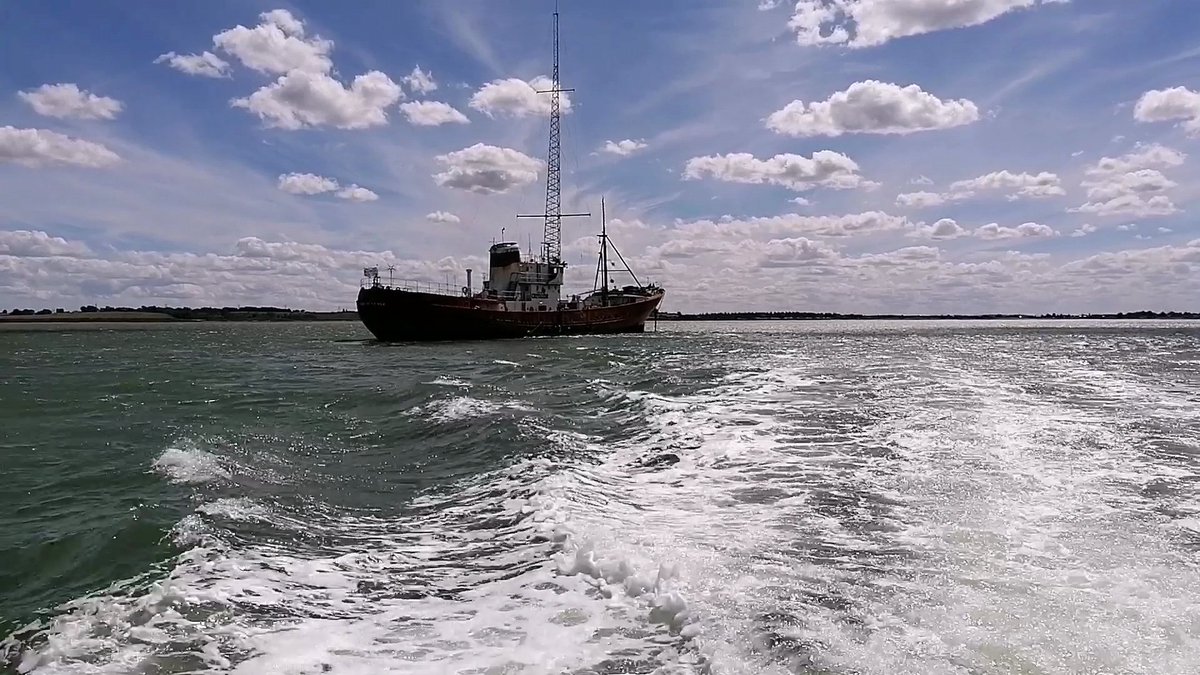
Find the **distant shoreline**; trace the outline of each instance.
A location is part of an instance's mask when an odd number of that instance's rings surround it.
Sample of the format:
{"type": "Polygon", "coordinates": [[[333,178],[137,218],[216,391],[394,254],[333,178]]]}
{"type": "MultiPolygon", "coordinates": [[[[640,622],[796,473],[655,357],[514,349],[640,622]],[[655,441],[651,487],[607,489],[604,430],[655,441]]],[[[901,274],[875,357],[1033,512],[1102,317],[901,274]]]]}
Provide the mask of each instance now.
{"type": "Polygon", "coordinates": [[[266,321],[358,321],[358,315],[356,311],[318,312],[298,310],[251,308],[169,308],[161,310],[128,310],[122,309],[112,310],[0,314],[0,323],[132,323],[266,321]]]}
{"type": "Polygon", "coordinates": [[[661,313],[651,319],[661,321],[760,321],[764,320],[807,321],[884,320],[908,320],[913,321],[936,320],[1128,320],[1200,320],[1200,312],[1162,312],[1140,311],[1121,313],[1070,314],[950,314],[928,315],[882,314],[852,314],[797,312],[736,312],[688,314],[682,313],[661,313]]]}
{"type": "MultiPolygon", "coordinates": [[[[234,322],[359,321],[357,311],[318,312],[275,308],[226,308],[98,309],[94,311],[48,311],[0,314],[0,324],[35,323],[155,323],[180,322],[234,322]]],[[[816,313],[812,312],[767,312],[663,313],[650,317],[650,321],[841,321],[886,320],[925,321],[950,320],[1200,320],[1200,312],[1162,312],[1140,311],[1123,313],[1069,314],[951,314],[929,315],[816,313]]]]}

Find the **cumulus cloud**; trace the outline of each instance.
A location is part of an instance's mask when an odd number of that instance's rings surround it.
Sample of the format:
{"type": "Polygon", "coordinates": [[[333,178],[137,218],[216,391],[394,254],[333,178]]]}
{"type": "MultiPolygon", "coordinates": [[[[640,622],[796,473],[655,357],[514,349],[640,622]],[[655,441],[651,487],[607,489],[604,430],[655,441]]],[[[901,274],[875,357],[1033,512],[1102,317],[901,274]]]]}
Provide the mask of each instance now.
{"type": "Polygon", "coordinates": [[[531,183],[537,180],[542,163],[516,150],[478,143],[473,146],[435,157],[438,161],[446,165],[446,170],[433,176],[436,183],[441,186],[484,194],[502,193],[531,183]]]}
{"type": "Polygon", "coordinates": [[[812,158],[791,154],[780,154],[765,160],[761,160],[748,153],[740,153],[690,158],[685,165],[684,178],[690,180],[709,178],[734,183],[779,185],[797,191],[804,191],[819,187],[842,189],[866,187],[874,184],[861,178],[858,164],[845,155],[831,151],[824,150],[813,153],[812,158]]]}
{"type": "Polygon", "coordinates": [[[972,179],[957,181],[951,184],[948,191],[941,193],[922,191],[897,195],[896,202],[898,206],[917,209],[938,206],[951,202],[969,199],[981,192],[1003,191],[1008,193],[1007,198],[1012,201],[1024,198],[1045,198],[1066,195],[1059,176],[1053,173],[1043,172],[1037,174],[1019,173],[1004,170],[983,175],[972,179]]]}
{"type": "Polygon", "coordinates": [[[418,126],[438,126],[444,124],[467,124],[470,120],[458,110],[443,102],[429,101],[412,101],[403,103],[399,107],[411,124],[418,126]]]}
{"type": "MultiPolygon", "coordinates": [[[[703,224],[612,221],[620,236],[625,257],[644,280],[647,275],[668,287],[673,308],[685,311],[780,310],[928,313],[961,312],[1124,311],[1149,308],[1188,308],[1200,291],[1200,242],[1110,251],[1078,258],[1066,249],[1053,254],[1024,254],[997,245],[991,254],[969,249],[961,257],[932,245],[862,250],[866,241],[830,242],[788,216],[779,220],[726,220],[703,224]]],[[[434,281],[465,277],[465,268],[484,268],[487,262],[477,257],[422,260],[383,251],[344,250],[305,242],[244,237],[224,250],[204,254],[143,251],[90,252],[81,244],[40,233],[0,235],[0,293],[12,307],[69,306],[85,304],[268,305],[328,309],[353,306],[362,267],[396,265],[395,278],[434,281]]],[[[594,238],[579,239],[587,253],[594,253],[594,238]]],[[[443,228],[425,227],[432,234],[443,228]]]]}
{"type": "Polygon", "coordinates": [[[875,211],[854,214],[810,216],[792,213],[775,216],[740,219],[729,217],[718,221],[702,220],[676,223],[675,232],[710,243],[724,239],[738,241],[745,239],[812,237],[845,237],[869,235],[892,231],[902,231],[912,228],[913,224],[906,218],[875,211]]]}
{"type": "Polygon", "coordinates": [[[353,184],[336,192],[337,197],[343,199],[356,202],[366,202],[379,200],[379,196],[371,190],[353,184]]]}
{"type": "MultiPolygon", "coordinates": [[[[244,97],[234,98],[229,104],[255,114],[269,126],[291,130],[309,127],[331,126],[344,129],[358,129],[387,124],[386,109],[404,97],[402,87],[380,71],[371,71],[357,76],[347,85],[334,76],[330,53],[335,45],[332,41],[308,35],[303,22],[286,10],[277,9],[260,14],[260,23],[253,27],[238,25],[213,36],[214,49],[229,55],[245,66],[261,73],[279,76],[275,81],[244,97]]],[[[228,73],[229,64],[212,52],[184,55],[168,52],[155,59],[190,74],[221,78],[228,73]]],[[[425,87],[433,83],[430,78],[418,82],[416,86],[425,87]]]]}
{"type": "Polygon", "coordinates": [[[69,241],[63,238],[50,235],[42,231],[18,230],[14,231],[0,231],[0,255],[4,255],[24,257],[51,257],[55,256],[76,257],[83,257],[91,255],[90,248],[80,242],[69,241]]]}
{"type": "Polygon", "coordinates": [[[334,192],[336,197],[350,201],[361,202],[374,201],[379,198],[377,194],[370,190],[353,184],[343,188],[335,179],[308,173],[290,173],[278,176],[278,188],[285,192],[298,195],[313,195],[334,192]]]}
{"type": "Polygon", "coordinates": [[[334,43],[316,36],[307,37],[303,23],[286,10],[278,9],[260,14],[261,23],[251,29],[241,24],[213,36],[213,45],[235,58],[248,68],[267,74],[283,74],[298,70],[316,74],[328,73],[333,68],[329,55],[334,43]]]}
{"type": "Polygon", "coordinates": [[[1083,224],[1069,235],[1076,238],[1086,236],[1095,232],[1097,228],[1090,224],[1083,224]]]}
{"type": "Polygon", "coordinates": [[[98,119],[113,120],[123,108],[123,104],[118,100],[108,97],[96,95],[81,89],[74,83],[60,83],[58,84],[44,84],[33,91],[18,91],[18,96],[27,103],[40,115],[58,118],[98,119]]]}
{"type": "Polygon", "coordinates": [[[281,175],[278,179],[278,188],[285,192],[301,195],[312,195],[337,190],[339,186],[336,180],[329,178],[309,173],[290,173],[281,175]]]}
{"type": "Polygon", "coordinates": [[[1092,213],[1105,216],[1128,215],[1142,217],[1170,215],[1179,212],[1167,192],[1178,185],[1159,170],[1179,167],[1186,157],[1179,151],[1156,144],[1138,147],[1128,154],[1115,158],[1105,157],[1088,169],[1082,185],[1088,189],[1088,201],[1079,207],[1071,209],[1072,212],[1092,213]]]}
{"type": "Polygon", "coordinates": [[[446,275],[463,278],[466,267],[480,268],[487,263],[476,257],[424,260],[399,257],[391,251],[346,250],[292,241],[268,241],[251,235],[235,242],[228,251],[204,254],[145,251],[92,252],[81,243],[53,237],[43,232],[0,232],[0,294],[18,306],[66,306],[87,304],[139,306],[143,304],[206,305],[268,305],[315,309],[352,308],[358,288],[358,274],[365,265],[395,265],[395,278],[442,282],[446,275]]]}
{"type": "Polygon", "coordinates": [[[1200,136],[1200,93],[1184,87],[1175,87],[1170,89],[1148,91],[1140,98],[1134,109],[1134,118],[1141,122],[1154,122],[1182,120],[1182,126],[1190,136],[1200,136]]]}
{"type": "Polygon", "coordinates": [[[944,30],[980,25],[1012,11],[1068,0],[798,0],[789,27],[796,32],[798,43],[806,45],[842,44],[855,48],[877,46],[894,39],[944,30]]]}
{"type": "Polygon", "coordinates": [[[381,71],[370,71],[356,77],[350,86],[346,87],[328,75],[297,69],[279,77],[277,81],[258,90],[246,98],[235,99],[230,103],[235,107],[244,108],[256,114],[270,126],[291,130],[327,125],[345,129],[358,129],[387,124],[387,115],[385,109],[398,101],[403,95],[400,87],[381,71]]]}
{"type": "Polygon", "coordinates": [[[979,118],[978,107],[968,99],[944,100],[926,92],[914,84],[903,87],[873,80],[853,83],[844,91],[834,93],[827,100],[808,103],[798,100],[771,114],[766,121],[767,128],[782,134],[800,137],[821,135],[835,137],[846,133],[901,134],[951,128],[976,122],[979,118]]]}
{"type": "Polygon", "coordinates": [[[1051,237],[1056,236],[1057,232],[1047,225],[1029,222],[1015,227],[1009,227],[1001,226],[995,223],[984,225],[976,229],[973,234],[977,237],[987,240],[996,240],[1051,237]]]}
{"type": "Polygon", "coordinates": [[[804,197],[795,197],[788,200],[789,202],[797,205],[802,207],[807,206],[812,206],[812,201],[804,197]]]}
{"type": "Polygon", "coordinates": [[[647,147],[646,143],[640,140],[625,139],[617,142],[608,140],[600,150],[602,152],[617,155],[622,157],[631,155],[647,147]]]}
{"type": "Polygon", "coordinates": [[[452,213],[443,211],[435,211],[426,215],[426,219],[432,222],[457,224],[461,222],[461,219],[456,215],[452,213]]]}
{"type": "Polygon", "coordinates": [[[57,165],[69,165],[92,168],[99,168],[114,165],[121,159],[117,154],[101,144],[74,138],[52,131],[41,129],[21,129],[10,126],[0,127],[0,162],[10,162],[36,168],[57,165]]]}
{"type": "Polygon", "coordinates": [[[917,185],[924,185],[926,186],[935,184],[933,180],[923,175],[917,177],[910,180],[910,184],[917,185]]]}
{"type": "MultiPolygon", "coordinates": [[[[785,267],[808,266],[825,261],[833,261],[838,257],[838,253],[826,244],[803,237],[798,238],[772,239],[763,244],[754,247],[758,249],[758,264],[763,267],[785,267]]],[[[743,242],[743,247],[747,247],[748,242],[743,242]]]]}
{"type": "Polygon", "coordinates": [[[901,207],[921,209],[944,204],[948,200],[943,195],[924,191],[912,193],[903,193],[896,196],[896,204],[901,207]]]}
{"type": "Polygon", "coordinates": [[[926,225],[916,228],[910,236],[940,240],[952,239],[968,235],[967,230],[959,225],[954,219],[941,219],[930,225],[926,225]]]}
{"type": "Polygon", "coordinates": [[[185,74],[215,78],[228,77],[230,64],[211,52],[205,51],[200,54],[188,54],[182,55],[172,51],[163,54],[155,59],[154,63],[166,63],[171,67],[185,74]]]}
{"type": "Polygon", "coordinates": [[[1009,199],[1030,198],[1042,198],[1065,195],[1059,176],[1049,172],[1042,172],[1035,175],[1027,173],[1014,173],[1007,170],[991,173],[968,180],[958,181],[949,186],[952,193],[969,196],[978,191],[1010,191],[1009,199]]]}
{"type": "Polygon", "coordinates": [[[411,91],[423,94],[429,93],[438,89],[438,85],[430,73],[422,70],[419,66],[415,66],[411,74],[403,78],[411,91]]]}
{"type": "MultiPolygon", "coordinates": [[[[500,116],[518,117],[539,116],[549,116],[551,107],[550,95],[538,92],[553,89],[553,80],[544,76],[538,76],[528,82],[517,78],[497,79],[486,84],[472,96],[469,106],[491,117],[500,116]]],[[[568,93],[561,93],[560,98],[560,112],[564,114],[570,112],[572,103],[568,93]]]]}

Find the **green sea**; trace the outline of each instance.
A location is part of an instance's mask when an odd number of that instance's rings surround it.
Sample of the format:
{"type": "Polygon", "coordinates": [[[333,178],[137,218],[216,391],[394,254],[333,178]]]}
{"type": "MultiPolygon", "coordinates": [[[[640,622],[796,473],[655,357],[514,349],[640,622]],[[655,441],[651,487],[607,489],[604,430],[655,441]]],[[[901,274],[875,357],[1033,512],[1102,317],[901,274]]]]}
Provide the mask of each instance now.
{"type": "Polygon", "coordinates": [[[1200,323],[1166,321],[664,322],[645,334],[433,344],[379,344],[357,323],[185,323],[0,326],[0,671],[27,673],[854,673],[1190,673],[1200,666],[1200,323]]]}

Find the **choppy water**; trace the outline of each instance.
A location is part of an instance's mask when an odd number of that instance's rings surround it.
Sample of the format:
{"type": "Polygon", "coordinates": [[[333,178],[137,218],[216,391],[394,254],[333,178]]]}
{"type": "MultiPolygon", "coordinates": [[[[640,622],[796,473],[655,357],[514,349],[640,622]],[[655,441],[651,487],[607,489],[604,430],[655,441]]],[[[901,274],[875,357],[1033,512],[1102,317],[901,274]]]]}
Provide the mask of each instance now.
{"type": "Polygon", "coordinates": [[[374,345],[356,324],[215,324],[0,333],[0,628],[2,661],[21,673],[854,673],[1187,673],[1200,671],[1200,329],[1195,324],[663,323],[658,334],[417,346],[374,345]]]}

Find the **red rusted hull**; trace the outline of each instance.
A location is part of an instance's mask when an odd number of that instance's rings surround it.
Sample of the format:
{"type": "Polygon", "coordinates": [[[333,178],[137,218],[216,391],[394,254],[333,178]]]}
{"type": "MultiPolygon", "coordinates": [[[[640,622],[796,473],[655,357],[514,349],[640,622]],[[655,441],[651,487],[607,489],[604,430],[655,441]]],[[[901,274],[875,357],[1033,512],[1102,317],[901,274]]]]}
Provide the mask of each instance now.
{"type": "Polygon", "coordinates": [[[384,287],[361,288],[356,304],[360,319],[376,338],[383,341],[427,341],[513,338],[535,336],[643,332],[646,321],[664,297],[661,291],[632,303],[609,307],[554,311],[506,311],[501,302],[471,297],[458,297],[401,290],[384,287]]]}

